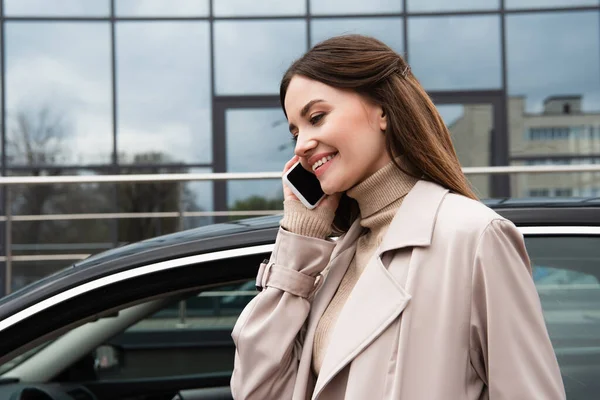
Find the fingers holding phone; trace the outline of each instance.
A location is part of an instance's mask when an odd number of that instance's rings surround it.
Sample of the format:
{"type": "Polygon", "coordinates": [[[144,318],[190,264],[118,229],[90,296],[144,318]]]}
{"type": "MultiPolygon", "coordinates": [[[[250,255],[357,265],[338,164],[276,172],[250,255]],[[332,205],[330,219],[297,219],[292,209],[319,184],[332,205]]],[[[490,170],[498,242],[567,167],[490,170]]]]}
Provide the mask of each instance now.
{"type": "MultiPolygon", "coordinates": [[[[284,198],[284,200],[294,200],[298,201],[299,199],[297,197],[292,191],[285,183],[283,186],[284,198]]],[[[285,164],[283,171],[283,175],[285,176],[292,166],[299,161],[299,156],[295,156],[285,164]]]]}
{"type": "Polygon", "coordinates": [[[309,209],[314,209],[323,201],[323,205],[334,210],[337,208],[341,194],[337,194],[332,196],[328,196],[322,191],[320,183],[317,177],[312,173],[306,170],[301,164],[298,156],[294,156],[285,166],[283,175],[284,189],[284,199],[296,199],[309,209]]]}

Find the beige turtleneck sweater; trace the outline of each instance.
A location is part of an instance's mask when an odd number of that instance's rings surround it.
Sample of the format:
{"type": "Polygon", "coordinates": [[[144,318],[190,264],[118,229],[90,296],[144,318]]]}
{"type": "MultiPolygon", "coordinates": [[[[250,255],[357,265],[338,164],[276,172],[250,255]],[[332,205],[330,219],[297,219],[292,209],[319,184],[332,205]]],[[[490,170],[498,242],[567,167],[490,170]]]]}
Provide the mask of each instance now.
{"type": "MultiPolygon", "coordinates": [[[[333,298],[321,318],[317,326],[313,348],[313,366],[315,373],[319,373],[330,338],[339,314],[364,269],[383,238],[386,231],[406,195],[418,180],[400,170],[391,162],[347,192],[348,196],[356,200],[360,209],[361,218],[360,225],[365,229],[363,235],[358,239],[355,255],[333,298]]],[[[284,206],[285,210],[284,217],[281,223],[282,227],[295,233],[308,236],[324,238],[331,233],[331,223],[333,219],[333,212],[329,210],[308,210],[298,202],[285,202],[284,206]]],[[[399,157],[400,163],[404,169],[410,170],[410,166],[399,157]]]]}

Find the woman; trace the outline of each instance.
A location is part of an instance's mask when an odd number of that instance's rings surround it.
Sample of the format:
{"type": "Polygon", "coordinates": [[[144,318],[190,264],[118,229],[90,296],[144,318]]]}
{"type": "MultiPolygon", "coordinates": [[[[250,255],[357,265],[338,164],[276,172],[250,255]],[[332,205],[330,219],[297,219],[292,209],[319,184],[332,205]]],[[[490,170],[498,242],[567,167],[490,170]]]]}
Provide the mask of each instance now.
{"type": "Polygon", "coordinates": [[[449,134],[437,110],[402,58],[383,43],[368,37],[352,35],[333,38],[319,44],[292,65],[281,80],[280,98],[296,144],[295,157],[286,164],[287,171],[298,159],[307,170],[314,170],[327,197],[315,210],[308,210],[284,187],[284,216],[271,259],[260,267],[257,284],[262,290],[242,312],[232,334],[236,347],[235,367],[231,382],[234,399],[323,399],[405,399],[409,400],[462,399],[564,399],[565,394],[558,364],[546,329],[523,238],[514,225],[477,201],[460,167],[449,134]],[[331,233],[342,233],[337,241],[327,240],[331,233]]]}

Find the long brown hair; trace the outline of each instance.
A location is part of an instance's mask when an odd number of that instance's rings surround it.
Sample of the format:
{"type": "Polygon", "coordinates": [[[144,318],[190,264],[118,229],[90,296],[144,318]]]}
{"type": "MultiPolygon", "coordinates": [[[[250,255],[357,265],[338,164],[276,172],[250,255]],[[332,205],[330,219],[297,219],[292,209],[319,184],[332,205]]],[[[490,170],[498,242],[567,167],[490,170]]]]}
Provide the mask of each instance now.
{"type": "MultiPolygon", "coordinates": [[[[387,116],[386,143],[387,152],[401,170],[394,158],[401,155],[418,171],[419,177],[435,182],[455,192],[473,199],[477,198],[463,172],[457,156],[448,130],[432,101],[410,70],[408,65],[401,56],[379,40],[361,35],[344,35],[331,38],[316,45],[292,64],[283,76],[280,87],[280,101],[285,114],[284,102],[291,79],[297,74],[337,88],[353,90],[381,107],[387,116]]],[[[344,194],[336,213],[334,224],[334,230],[339,233],[347,231],[359,213],[356,202],[344,194]]]]}

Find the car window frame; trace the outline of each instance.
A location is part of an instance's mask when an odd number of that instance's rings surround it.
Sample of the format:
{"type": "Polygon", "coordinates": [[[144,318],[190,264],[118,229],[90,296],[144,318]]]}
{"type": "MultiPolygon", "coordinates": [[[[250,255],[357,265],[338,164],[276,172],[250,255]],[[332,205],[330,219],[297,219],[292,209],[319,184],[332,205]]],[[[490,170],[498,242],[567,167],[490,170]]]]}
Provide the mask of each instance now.
{"type": "MultiPolygon", "coordinates": [[[[255,275],[261,260],[273,251],[274,244],[266,244],[226,250],[222,250],[158,262],[107,275],[71,288],[47,298],[20,311],[0,322],[0,365],[30,349],[77,326],[102,316],[106,308],[91,304],[70,318],[68,323],[63,323],[60,327],[46,328],[44,322],[50,319],[53,314],[69,313],[68,304],[78,305],[101,291],[119,286],[123,289],[119,296],[127,298],[126,285],[136,281],[157,279],[158,275],[184,269],[194,270],[197,281],[179,283],[191,287],[203,286],[198,283],[204,281],[206,286],[219,283],[251,278],[255,275]],[[245,258],[249,261],[242,266],[231,266],[238,274],[230,276],[223,269],[219,270],[218,266],[239,258],[245,258]],[[28,327],[28,337],[36,337],[28,342],[22,337],[13,333],[24,327],[25,323],[28,327]],[[207,274],[200,277],[196,268],[206,268],[207,274]],[[43,323],[31,322],[37,320],[43,323]],[[32,326],[37,328],[31,331],[32,326]],[[40,334],[34,335],[41,330],[40,334]]],[[[135,300],[142,301],[158,293],[151,293],[136,299],[129,299],[125,304],[135,300]]],[[[135,287],[137,291],[144,289],[135,287]]],[[[155,291],[161,290],[154,287],[155,291]]],[[[116,305],[108,308],[113,309],[116,305]]]]}

